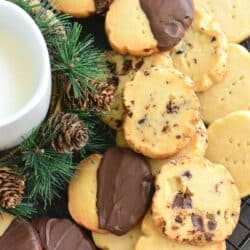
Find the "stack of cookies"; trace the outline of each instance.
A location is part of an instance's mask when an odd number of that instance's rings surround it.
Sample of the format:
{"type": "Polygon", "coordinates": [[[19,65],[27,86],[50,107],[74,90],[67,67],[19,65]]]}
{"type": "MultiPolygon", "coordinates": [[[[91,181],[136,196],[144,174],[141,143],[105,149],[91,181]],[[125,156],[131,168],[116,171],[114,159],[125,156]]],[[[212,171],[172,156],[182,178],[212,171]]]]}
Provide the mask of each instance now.
{"type": "Polygon", "coordinates": [[[83,160],[69,186],[68,208],[73,219],[80,225],[92,231],[94,242],[99,248],[107,250],[199,250],[219,250],[226,249],[225,240],[233,231],[238,221],[240,210],[240,199],[250,194],[250,100],[250,53],[238,43],[250,37],[250,0],[233,1],[221,0],[167,0],[122,0],[104,1],[92,0],[86,1],[86,6],[77,7],[81,1],[61,1],[61,11],[84,17],[94,13],[106,13],[106,32],[113,51],[107,53],[107,62],[110,73],[110,78],[116,87],[115,99],[109,111],[102,115],[102,121],[117,131],[116,146],[109,149],[102,155],[94,154],[83,160]]]}

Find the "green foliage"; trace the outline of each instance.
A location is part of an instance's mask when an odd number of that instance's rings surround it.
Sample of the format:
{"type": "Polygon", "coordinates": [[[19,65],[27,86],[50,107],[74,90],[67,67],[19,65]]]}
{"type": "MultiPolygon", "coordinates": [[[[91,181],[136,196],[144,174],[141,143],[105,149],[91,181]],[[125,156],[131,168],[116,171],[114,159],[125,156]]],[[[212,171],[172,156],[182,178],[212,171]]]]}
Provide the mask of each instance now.
{"type": "Polygon", "coordinates": [[[54,197],[54,196],[58,196],[58,191],[64,188],[67,183],[72,176],[74,168],[72,164],[72,154],[63,154],[48,150],[47,143],[57,134],[55,133],[49,133],[49,130],[45,131],[44,132],[42,128],[38,128],[33,131],[24,141],[21,145],[22,157],[24,164],[23,168],[19,168],[22,174],[26,175],[26,192],[28,195],[30,201],[34,202],[38,200],[43,202],[45,208],[50,205],[54,197]]]}
{"type": "Polygon", "coordinates": [[[99,80],[103,80],[105,77],[106,65],[103,59],[102,52],[94,47],[94,41],[92,37],[88,35],[81,40],[82,26],[76,23],[66,28],[66,35],[65,39],[57,39],[54,44],[55,48],[52,52],[53,64],[53,70],[58,73],[64,75],[66,79],[66,81],[70,81],[73,87],[73,91],[76,98],[80,98],[82,89],[86,88],[91,91],[95,91],[91,85],[91,81],[99,80]]]}
{"type": "Polygon", "coordinates": [[[32,218],[32,216],[36,211],[33,207],[33,205],[29,203],[22,202],[22,203],[18,205],[14,208],[8,209],[1,207],[0,208],[0,215],[1,217],[1,213],[5,212],[11,214],[16,217],[19,218],[25,217],[26,218],[32,218]]]}

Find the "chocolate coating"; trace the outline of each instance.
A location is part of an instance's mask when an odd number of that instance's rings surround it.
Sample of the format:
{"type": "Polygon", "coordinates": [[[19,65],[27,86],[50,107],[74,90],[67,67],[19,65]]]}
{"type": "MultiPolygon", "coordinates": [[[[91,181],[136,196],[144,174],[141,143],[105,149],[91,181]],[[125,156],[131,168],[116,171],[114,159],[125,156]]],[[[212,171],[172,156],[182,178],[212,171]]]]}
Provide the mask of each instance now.
{"type": "Polygon", "coordinates": [[[41,218],[33,221],[33,225],[36,229],[40,237],[42,248],[44,250],[70,250],[68,249],[77,250],[95,250],[97,249],[91,241],[91,240],[86,237],[83,233],[80,228],[68,219],[57,219],[41,218]]]}
{"type": "Polygon", "coordinates": [[[96,13],[99,14],[103,14],[107,12],[109,8],[109,7],[113,1],[114,0],[95,0],[96,13]]]}
{"type": "Polygon", "coordinates": [[[1,238],[0,236],[0,249],[3,250],[18,250],[16,249],[25,250],[42,250],[38,234],[37,233],[30,223],[24,220],[15,220],[10,226],[7,230],[1,238]]]}
{"type": "Polygon", "coordinates": [[[158,43],[158,48],[161,50],[169,50],[175,46],[183,37],[186,31],[191,24],[193,19],[194,13],[194,5],[192,0],[140,0],[141,6],[143,10],[147,16],[154,36],[158,43]]]}
{"type": "Polygon", "coordinates": [[[101,229],[105,229],[116,235],[123,235],[133,228],[145,214],[150,204],[153,192],[153,179],[147,162],[142,156],[130,150],[116,147],[111,147],[104,155],[98,170],[98,181],[97,204],[99,220],[99,226],[101,229]]]}

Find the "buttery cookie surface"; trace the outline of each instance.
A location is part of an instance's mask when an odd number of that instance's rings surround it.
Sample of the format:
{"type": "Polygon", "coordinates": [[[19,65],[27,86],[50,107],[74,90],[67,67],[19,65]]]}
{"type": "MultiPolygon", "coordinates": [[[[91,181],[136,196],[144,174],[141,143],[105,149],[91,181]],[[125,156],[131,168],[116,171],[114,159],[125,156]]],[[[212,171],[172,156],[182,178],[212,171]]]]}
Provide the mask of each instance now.
{"type": "Polygon", "coordinates": [[[232,177],[228,171],[224,166],[218,164],[214,164],[203,158],[194,158],[192,159],[174,160],[163,166],[156,178],[156,192],[153,201],[152,209],[153,215],[153,221],[161,233],[168,238],[179,242],[188,243],[195,245],[203,245],[214,242],[220,242],[224,240],[231,234],[237,223],[240,210],[240,199],[239,192],[232,177]]]}
{"type": "Polygon", "coordinates": [[[107,62],[109,67],[111,76],[111,80],[115,82],[117,86],[113,103],[110,108],[110,110],[102,115],[102,119],[104,123],[108,125],[112,128],[119,131],[122,127],[122,123],[124,111],[123,103],[122,98],[122,94],[125,86],[127,82],[132,81],[137,71],[146,71],[155,66],[169,67],[172,66],[172,61],[169,53],[165,52],[159,53],[143,58],[144,57],[124,56],[120,55],[114,52],[108,52],[108,58],[107,62]]]}
{"type": "Polygon", "coordinates": [[[234,44],[230,44],[228,48],[228,61],[227,72],[224,78],[217,84],[205,92],[198,95],[201,105],[201,113],[202,117],[207,123],[211,123],[217,119],[221,118],[230,113],[239,110],[250,110],[250,53],[246,49],[239,45],[234,44]]]}
{"type": "Polygon", "coordinates": [[[149,162],[151,169],[151,171],[154,176],[158,173],[159,173],[161,169],[165,164],[171,160],[177,160],[183,157],[187,157],[191,158],[197,156],[203,157],[205,155],[208,144],[208,140],[207,131],[205,126],[202,120],[199,120],[198,124],[196,126],[196,132],[189,143],[181,151],[169,158],[165,159],[150,159],[149,162]]]}
{"type": "Polygon", "coordinates": [[[102,234],[92,233],[92,236],[95,243],[100,249],[109,250],[134,250],[135,248],[136,243],[139,238],[141,234],[140,224],[126,234],[122,236],[118,236],[111,234],[105,234],[107,235],[102,234]]]}
{"type": "Polygon", "coordinates": [[[174,69],[152,68],[147,72],[138,72],[133,81],[126,84],[124,91],[124,105],[126,109],[126,114],[124,122],[124,132],[126,140],[130,147],[136,151],[152,158],[164,158],[179,152],[183,148],[190,142],[195,133],[197,124],[199,119],[199,104],[198,99],[191,87],[192,81],[174,69]]]}
{"type": "Polygon", "coordinates": [[[208,129],[208,148],[206,153],[206,157],[211,161],[223,164],[227,167],[234,179],[242,197],[250,194],[250,164],[249,166],[250,158],[250,111],[239,111],[230,114],[212,123],[208,129]]]}
{"type": "Polygon", "coordinates": [[[249,13],[250,7],[250,0],[236,0],[238,1],[230,0],[194,0],[195,7],[202,7],[211,13],[218,22],[226,34],[227,37],[230,42],[234,42],[238,43],[244,40],[250,36],[250,17],[249,13]]]}
{"type": "Polygon", "coordinates": [[[204,91],[220,81],[224,76],[226,72],[227,58],[227,41],[223,32],[217,23],[204,11],[196,10],[195,13],[195,17],[191,27],[186,33],[186,34],[179,44],[175,46],[171,53],[171,56],[173,60],[174,66],[192,79],[194,83],[194,90],[198,92],[204,91]]]}
{"type": "Polygon", "coordinates": [[[106,231],[99,229],[97,209],[96,205],[97,199],[97,171],[102,158],[102,155],[94,154],[83,160],[78,168],[74,177],[70,182],[68,189],[68,209],[72,217],[78,224],[83,226],[92,231],[103,233],[106,231]]]}
{"type": "Polygon", "coordinates": [[[66,13],[74,17],[87,17],[93,14],[96,14],[105,13],[108,9],[113,0],[49,0],[49,1],[55,9],[64,13],[66,13]]]}
{"type": "Polygon", "coordinates": [[[151,215],[148,213],[146,217],[144,219],[142,223],[142,234],[137,242],[135,249],[136,250],[153,250],[151,249],[158,250],[226,250],[226,246],[225,242],[216,243],[210,244],[208,244],[204,246],[195,246],[183,243],[179,243],[174,241],[172,241],[161,235],[160,233],[153,223],[151,215]]]}
{"type": "Polygon", "coordinates": [[[106,30],[111,46],[116,50],[122,54],[140,55],[143,56],[150,55],[158,51],[170,49],[179,42],[192,22],[194,9],[193,2],[192,0],[188,0],[184,1],[180,0],[116,0],[111,5],[106,18],[106,30]]]}

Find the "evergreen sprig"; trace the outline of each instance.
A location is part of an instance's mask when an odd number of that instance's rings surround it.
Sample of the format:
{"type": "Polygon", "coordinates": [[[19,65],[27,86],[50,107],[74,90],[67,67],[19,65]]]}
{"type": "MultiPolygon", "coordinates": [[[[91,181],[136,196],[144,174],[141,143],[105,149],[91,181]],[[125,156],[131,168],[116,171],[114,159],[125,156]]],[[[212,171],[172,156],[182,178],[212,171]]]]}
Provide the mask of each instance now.
{"type": "Polygon", "coordinates": [[[22,174],[26,176],[26,192],[31,202],[42,201],[45,208],[50,205],[54,197],[54,196],[58,196],[58,191],[64,188],[73,174],[74,167],[72,163],[72,153],[64,154],[59,153],[52,151],[47,147],[48,143],[56,133],[49,133],[49,130],[44,131],[43,127],[39,127],[32,132],[24,141],[21,145],[21,149],[23,157],[24,166],[20,169],[22,174]]]}
{"type": "Polygon", "coordinates": [[[103,60],[103,56],[102,51],[98,50],[94,45],[94,38],[88,35],[81,39],[82,29],[82,25],[75,23],[69,26],[66,30],[66,35],[65,39],[57,39],[54,44],[55,48],[52,52],[52,60],[53,71],[65,76],[66,78],[66,82],[69,81],[72,85],[75,98],[80,98],[82,95],[82,90],[86,89],[91,91],[95,91],[91,84],[91,82],[98,80],[100,81],[105,79],[106,65],[105,61],[103,60]]]}
{"type": "Polygon", "coordinates": [[[31,203],[27,203],[23,202],[22,203],[18,205],[14,208],[7,209],[0,206],[0,215],[5,212],[10,214],[18,218],[22,218],[23,217],[28,218],[32,218],[32,216],[36,211],[31,203]]]}

